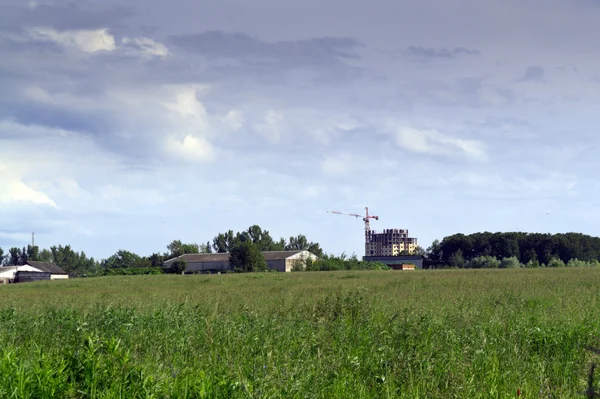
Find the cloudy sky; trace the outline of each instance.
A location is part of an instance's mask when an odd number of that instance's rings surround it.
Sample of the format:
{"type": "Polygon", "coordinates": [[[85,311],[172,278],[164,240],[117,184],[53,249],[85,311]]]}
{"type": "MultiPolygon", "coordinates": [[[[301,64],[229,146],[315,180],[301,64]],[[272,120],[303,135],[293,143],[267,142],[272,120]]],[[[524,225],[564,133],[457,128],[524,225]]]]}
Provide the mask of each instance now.
{"type": "Polygon", "coordinates": [[[33,230],[41,247],[65,243],[96,257],[106,257],[122,247],[145,255],[163,249],[173,239],[203,243],[219,232],[259,224],[277,237],[303,233],[330,252],[363,254],[363,221],[325,213],[329,209],[357,212],[367,206],[380,217],[373,228],[407,228],[425,248],[435,239],[458,232],[494,231],[579,232],[600,235],[600,214],[596,125],[600,122],[600,43],[600,2],[589,0],[371,0],[173,0],[169,2],[150,0],[1,0],[0,11],[0,248],[27,245],[33,230]]]}

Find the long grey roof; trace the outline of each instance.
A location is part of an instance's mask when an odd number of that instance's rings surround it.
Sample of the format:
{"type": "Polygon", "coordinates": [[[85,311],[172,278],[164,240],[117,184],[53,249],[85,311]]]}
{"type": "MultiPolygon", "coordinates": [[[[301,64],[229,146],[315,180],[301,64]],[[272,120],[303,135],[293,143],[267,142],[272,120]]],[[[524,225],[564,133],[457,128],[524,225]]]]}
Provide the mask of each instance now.
{"type": "MultiPolygon", "coordinates": [[[[163,263],[168,264],[180,259],[184,260],[189,263],[204,262],[225,262],[229,261],[230,253],[215,253],[211,254],[187,254],[168,260],[163,263]]],[[[266,261],[284,260],[299,253],[304,251],[297,250],[295,251],[267,251],[263,252],[266,261]]]]}
{"type": "Polygon", "coordinates": [[[28,261],[27,264],[33,267],[38,269],[43,272],[54,274],[67,274],[66,272],[55,264],[51,262],[46,262],[28,261]]]}

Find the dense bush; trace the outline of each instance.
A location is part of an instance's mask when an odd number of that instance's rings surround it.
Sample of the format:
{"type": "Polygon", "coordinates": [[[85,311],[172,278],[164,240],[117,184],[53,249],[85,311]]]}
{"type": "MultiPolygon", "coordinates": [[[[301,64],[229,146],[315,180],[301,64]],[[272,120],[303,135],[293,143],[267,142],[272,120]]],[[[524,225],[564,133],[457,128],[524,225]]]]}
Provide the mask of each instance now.
{"type": "Polygon", "coordinates": [[[521,268],[522,266],[517,257],[509,257],[501,260],[499,266],[498,265],[499,268],[508,269],[521,268]]]}
{"type": "Polygon", "coordinates": [[[348,259],[344,253],[340,256],[329,255],[325,254],[316,261],[307,260],[306,262],[300,262],[293,267],[293,271],[325,271],[348,270],[391,270],[386,264],[379,262],[366,262],[360,260],[354,255],[348,259]]]}
{"type": "Polygon", "coordinates": [[[548,261],[547,267],[565,267],[566,265],[563,261],[557,258],[552,258],[549,263],[548,261]]]}
{"type": "Polygon", "coordinates": [[[472,259],[463,266],[466,268],[478,269],[487,268],[499,268],[500,262],[495,257],[489,256],[483,256],[472,259]]]}
{"type": "Polygon", "coordinates": [[[150,275],[163,274],[164,272],[163,268],[157,267],[149,267],[145,268],[126,268],[104,269],[102,274],[106,276],[123,275],[150,275]]]}

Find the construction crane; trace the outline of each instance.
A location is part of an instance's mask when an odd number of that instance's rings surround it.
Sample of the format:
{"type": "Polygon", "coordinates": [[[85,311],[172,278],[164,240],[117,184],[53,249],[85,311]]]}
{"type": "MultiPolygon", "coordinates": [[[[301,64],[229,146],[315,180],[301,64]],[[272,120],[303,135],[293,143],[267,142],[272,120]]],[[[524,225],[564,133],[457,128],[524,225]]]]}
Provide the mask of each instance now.
{"type": "Polygon", "coordinates": [[[356,214],[350,213],[345,213],[337,211],[328,211],[328,213],[351,216],[357,218],[362,218],[365,223],[365,238],[367,238],[371,230],[370,223],[370,219],[379,220],[379,218],[380,217],[371,215],[370,216],[368,207],[365,207],[365,215],[356,214]]]}

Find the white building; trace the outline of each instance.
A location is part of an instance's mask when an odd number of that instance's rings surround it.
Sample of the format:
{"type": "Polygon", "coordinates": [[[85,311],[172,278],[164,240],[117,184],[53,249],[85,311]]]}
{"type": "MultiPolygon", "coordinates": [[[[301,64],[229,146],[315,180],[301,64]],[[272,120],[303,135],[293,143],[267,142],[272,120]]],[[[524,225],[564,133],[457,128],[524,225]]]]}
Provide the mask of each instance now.
{"type": "Polygon", "coordinates": [[[28,265],[24,265],[20,266],[12,266],[0,267],[0,284],[5,284],[14,282],[17,272],[21,271],[34,272],[40,272],[40,270],[28,265]]]}
{"type": "MultiPolygon", "coordinates": [[[[177,260],[183,260],[188,264],[185,273],[214,272],[225,271],[231,270],[229,253],[214,253],[212,254],[187,254],[169,260],[164,263],[164,267],[170,267],[171,264],[177,260]]],[[[291,272],[294,266],[305,263],[307,259],[318,260],[315,255],[305,250],[299,250],[295,251],[267,251],[263,253],[268,268],[282,272],[291,272]]]]}
{"type": "Polygon", "coordinates": [[[29,261],[25,265],[0,267],[0,284],[12,283],[16,281],[19,272],[37,273],[44,274],[44,279],[56,280],[61,279],[68,279],[69,275],[63,270],[53,263],[47,262],[39,262],[29,261]]]}

